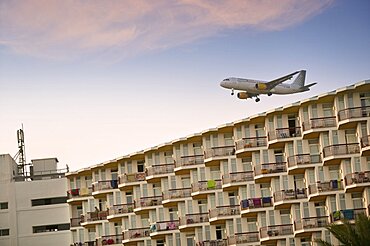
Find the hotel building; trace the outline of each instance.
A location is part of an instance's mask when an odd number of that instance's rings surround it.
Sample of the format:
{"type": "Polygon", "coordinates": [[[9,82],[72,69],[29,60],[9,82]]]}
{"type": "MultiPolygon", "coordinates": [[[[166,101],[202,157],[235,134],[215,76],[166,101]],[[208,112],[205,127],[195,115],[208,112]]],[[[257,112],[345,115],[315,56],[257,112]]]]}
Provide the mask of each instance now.
{"type": "Polygon", "coordinates": [[[360,214],[369,215],[370,193],[370,83],[369,80],[265,112],[214,128],[80,170],[68,173],[68,202],[70,210],[71,240],[76,245],[138,245],[142,246],[179,245],[199,246],[222,245],[315,245],[314,240],[320,238],[337,244],[336,240],[324,227],[329,223],[340,223],[341,217],[352,221],[360,214]]]}
{"type": "Polygon", "coordinates": [[[57,169],[58,160],[54,158],[32,160],[31,164],[27,166],[27,172],[20,172],[19,166],[9,154],[2,154],[0,157],[0,245],[3,246],[66,246],[70,244],[70,240],[69,207],[67,203],[66,191],[67,187],[67,180],[64,175],[68,169],[57,169]]]}

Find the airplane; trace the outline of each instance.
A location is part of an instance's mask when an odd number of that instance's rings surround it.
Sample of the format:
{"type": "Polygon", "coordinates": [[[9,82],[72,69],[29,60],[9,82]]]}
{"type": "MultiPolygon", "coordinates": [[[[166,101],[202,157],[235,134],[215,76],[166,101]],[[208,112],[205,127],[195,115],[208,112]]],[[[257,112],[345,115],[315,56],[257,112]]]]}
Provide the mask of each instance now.
{"type": "Polygon", "coordinates": [[[260,101],[259,94],[266,94],[270,96],[273,94],[281,94],[279,95],[298,93],[307,91],[311,90],[308,88],[318,83],[314,83],[307,85],[305,85],[306,70],[300,70],[302,71],[297,71],[279,78],[273,80],[268,82],[259,80],[238,78],[232,77],[224,79],[220,84],[221,87],[232,90],[231,95],[234,95],[234,90],[242,91],[237,93],[237,97],[240,99],[246,99],[256,97],[255,101],[258,102],[260,101]],[[294,81],[290,84],[283,84],[283,82],[292,79],[295,74],[299,74],[294,81]]]}

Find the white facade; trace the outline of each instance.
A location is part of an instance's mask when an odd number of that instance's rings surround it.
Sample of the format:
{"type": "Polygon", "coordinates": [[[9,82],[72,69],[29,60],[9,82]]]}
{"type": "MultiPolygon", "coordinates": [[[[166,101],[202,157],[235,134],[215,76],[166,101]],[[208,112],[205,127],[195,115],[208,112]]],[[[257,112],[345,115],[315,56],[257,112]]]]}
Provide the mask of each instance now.
{"type": "Polygon", "coordinates": [[[0,155],[0,246],[12,246],[51,245],[70,245],[69,226],[69,213],[67,203],[63,202],[66,196],[67,180],[62,173],[57,170],[57,158],[52,158],[32,161],[33,171],[33,175],[26,179],[17,176],[17,164],[9,154],[0,155]]]}

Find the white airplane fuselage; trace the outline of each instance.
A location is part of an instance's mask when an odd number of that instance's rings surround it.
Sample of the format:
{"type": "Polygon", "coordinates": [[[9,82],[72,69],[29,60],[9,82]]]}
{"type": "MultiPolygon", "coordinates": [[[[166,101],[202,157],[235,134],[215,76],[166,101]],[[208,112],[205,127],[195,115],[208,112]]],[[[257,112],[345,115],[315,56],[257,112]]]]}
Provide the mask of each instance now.
{"type": "Polygon", "coordinates": [[[262,89],[258,89],[256,85],[261,84],[268,83],[265,81],[249,79],[237,78],[231,77],[233,78],[228,78],[228,81],[225,80],[220,83],[221,86],[225,88],[230,89],[241,91],[244,91],[248,93],[255,94],[267,94],[271,93],[276,94],[289,94],[301,92],[306,91],[302,89],[304,88],[294,86],[291,84],[280,84],[269,90],[262,89]]]}

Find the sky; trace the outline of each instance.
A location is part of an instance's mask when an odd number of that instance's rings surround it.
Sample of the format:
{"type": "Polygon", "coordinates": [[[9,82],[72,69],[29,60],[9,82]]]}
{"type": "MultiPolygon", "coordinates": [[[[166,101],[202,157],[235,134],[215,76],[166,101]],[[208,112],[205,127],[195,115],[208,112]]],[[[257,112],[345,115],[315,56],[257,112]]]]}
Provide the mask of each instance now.
{"type": "Polygon", "coordinates": [[[12,1],[1,0],[0,5],[0,153],[14,155],[18,152],[16,131],[23,126],[25,132],[26,154],[27,161],[40,158],[57,157],[61,168],[68,164],[72,171],[104,162],[125,155],[262,112],[368,79],[370,79],[370,1],[320,0],[247,0],[243,1],[169,0],[130,0],[123,1],[43,0],[12,1]],[[237,77],[270,80],[301,69],[307,70],[306,83],[317,82],[311,91],[287,96],[262,96],[258,104],[252,100],[240,100],[218,85],[226,77],[237,77]]]}

